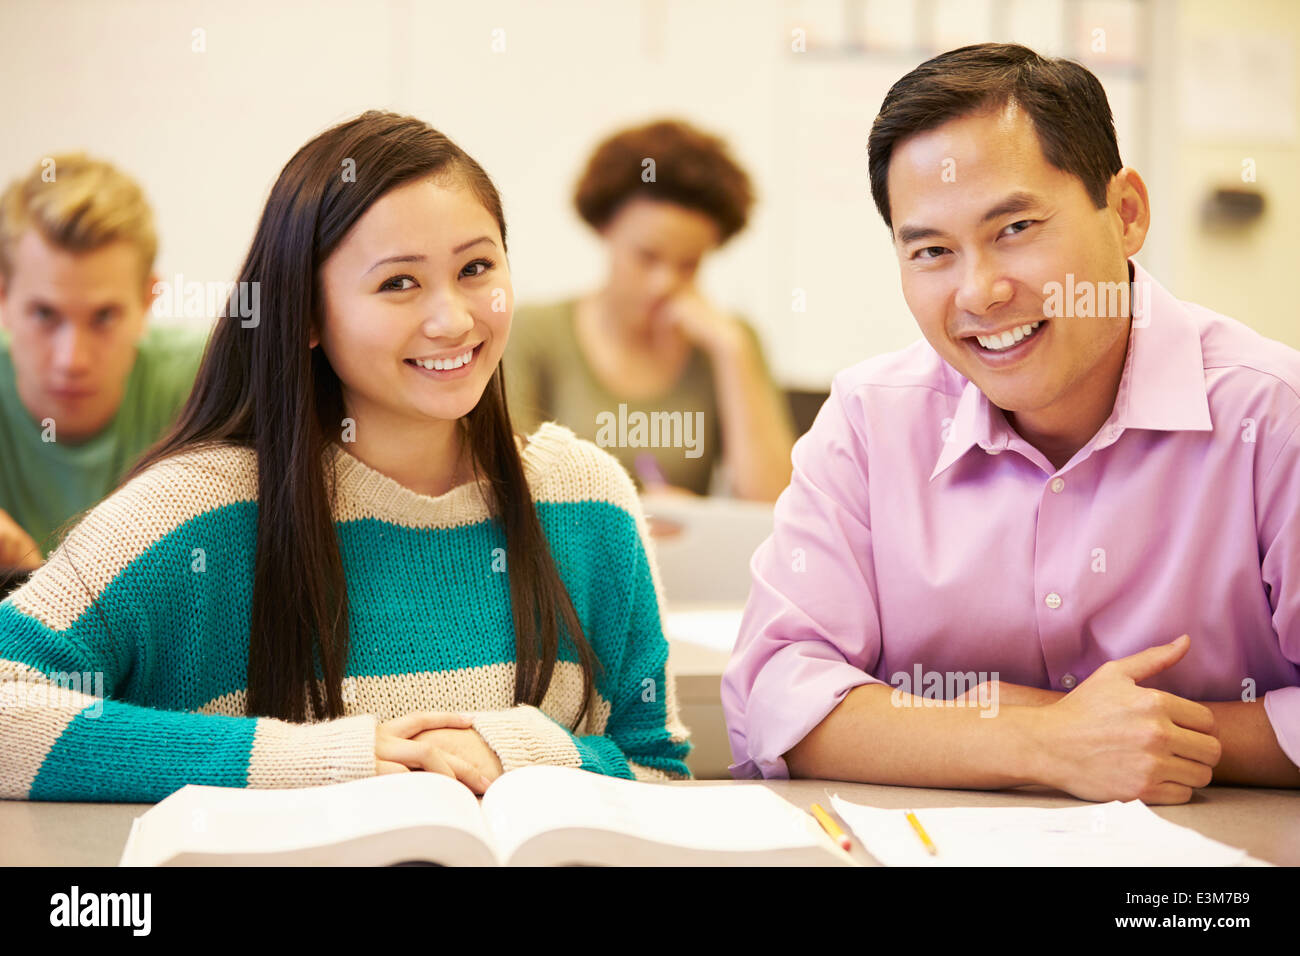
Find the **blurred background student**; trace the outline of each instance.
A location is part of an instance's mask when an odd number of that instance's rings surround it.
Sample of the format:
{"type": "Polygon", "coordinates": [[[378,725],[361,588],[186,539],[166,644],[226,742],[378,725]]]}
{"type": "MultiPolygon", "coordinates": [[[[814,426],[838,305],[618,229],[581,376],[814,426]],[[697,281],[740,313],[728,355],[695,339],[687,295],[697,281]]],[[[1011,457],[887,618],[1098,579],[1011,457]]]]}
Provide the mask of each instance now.
{"type": "Polygon", "coordinates": [[[0,579],[36,568],[57,545],[60,526],[104,497],[146,448],[157,440],[175,416],[193,384],[206,334],[186,329],[146,327],[146,313],[155,297],[154,262],[158,245],[152,212],[139,185],[109,163],[79,154],[48,156],[6,188],[0,200],[0,412],[0,579]]]}
{"type": "Polygon", "coordinates": [[[694,281],[704,259],[745,227],[754,198],[750,180],[719,139],[680,121],[661,121],[620,131],[597,146],[577,184],[574,201],[581,218],[603,239],[607,260],[605,284],[580,296],[517,310],[511,346],[506,355],[506,380],[511,413],[530,431],[539,421],[556,420],[617,456],[644,490],[671,488],[706,495],[716,466],[723,465],[733,496],[773,502],[789,481],[794,428],[787,402],[771,378],[754,328],[703,296],[694,281]]]}

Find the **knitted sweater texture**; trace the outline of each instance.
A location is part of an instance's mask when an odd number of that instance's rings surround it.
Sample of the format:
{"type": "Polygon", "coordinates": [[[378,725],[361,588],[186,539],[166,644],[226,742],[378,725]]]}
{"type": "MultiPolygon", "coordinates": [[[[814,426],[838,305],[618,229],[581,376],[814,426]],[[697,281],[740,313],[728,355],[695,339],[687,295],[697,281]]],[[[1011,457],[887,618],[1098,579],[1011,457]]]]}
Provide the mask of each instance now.
{"type": "Polygon", "coordinates": [[[467,712],[506,770],[533,764],[563,765],[638,780],[686,779],[687,732],[678,719],[662,627],[662,589],[639,500],[625,470],[612,456],[554,422],[537,429],[521,453],[532,499],[587,639],[599,661],[596,706],[572,729],[582,702],[582,666],[565,640],[540,707],[514,704],[515,646],[504,532],[485,504],[485,488],[470,482],[435,498],[417,494],[331,443],[322,462],[338,483],[335,522],[348,593],[350,647],[343,685],[344,717],[300,724],[246,714],[247,673],[258,509],[256,453],[236,444],[189,451],[157,463],[94,507],[46,563],[0,605],[0,797],[38,800],[157,801],[187,783],[242,787],[297,787],[341,782],[374,774],[376,724],[422,709],[467,712]]]}

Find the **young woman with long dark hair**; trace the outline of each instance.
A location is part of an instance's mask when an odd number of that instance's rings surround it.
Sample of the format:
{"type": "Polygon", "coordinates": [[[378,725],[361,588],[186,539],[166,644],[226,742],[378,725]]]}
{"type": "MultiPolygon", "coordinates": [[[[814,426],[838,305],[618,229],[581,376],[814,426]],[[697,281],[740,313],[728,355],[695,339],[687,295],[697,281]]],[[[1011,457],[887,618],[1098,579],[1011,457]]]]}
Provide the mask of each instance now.
{"type": "Polygon", "coordinates": [[[533,763],[566,765],[637,779],[685,778],[686,730],[678,723],[661,622],[661,590],[634,484],[613,457],[552,422],[525,439],[511,429],[500,365],[513,309],[502,204],[489,176],[452,141],[415,118],[372,111],[320,134],[290,159],[272,190],[228,309],[213,331],[194,389],[173,430],[144,456],[115,492],[82,517],[47,562],[0,609],[0,798],[155,801],[187,783],[259,787],[307,786],[381,773],[426,770],[453,775],[479,793],[501,772],[533,763]]]}

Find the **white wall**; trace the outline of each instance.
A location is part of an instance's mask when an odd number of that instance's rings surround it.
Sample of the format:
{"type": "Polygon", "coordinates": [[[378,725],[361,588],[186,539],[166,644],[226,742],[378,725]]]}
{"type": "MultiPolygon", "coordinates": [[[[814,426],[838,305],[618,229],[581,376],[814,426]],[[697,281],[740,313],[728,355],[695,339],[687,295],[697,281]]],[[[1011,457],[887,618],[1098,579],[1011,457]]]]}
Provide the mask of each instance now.
{"type": "MultiPolygon", "coordinates": [[[[596,283],[603,266],[600,248],[571,210],[569,193],[587,153],[602,134],[661,115],[678,115],[724,135],[755,178],[761,203],[749,229],[707,263],[704,288],[760,327],[777,377],[788,386],[825,387],[838,367],[901,346],[919,335],[900,295],[893,252],[869,197],[865,137],[887,86],[927,55],[920,49],[870,57],[790,50],[792,27],[806,28],[812,41],[842,32],[846,10],[864,10],[874,30],[908,30],[924,5],[870,0],[681,0],[437,2],[162,2],[158,0],[7,0],[0,8],[0,69],[5,80],[0,176],[7,180],[53,152],[82,148],[113,160],[142,181],[159,214],[161,275],[204,281],[234,278],[270,185],[294,150],[324,127],[371,107],[413,112],[456,139],[492,173],[505,198],[516,291],[521,302],[565,294],[596,283]],[[806,291],[808,312],[791,311],[794,288],[806,291]],[[195,29],[204,30],[205,52],[192,51],[195,29]],[[505,52],[491,49],[497,28],[504,29],[505,52]]],[[[1146,172],[1163,219],[1144,258],[1175,291],[1265,324],[1285,301],[1281,269],[1266,274],[1246,267],[1255,255],[1275,264],[1294,256],[1296,183],[1279,175],[1270,185],[1281,197],[1269,230],[1225,253],[1240,265],[1229,276],[1207,267],[1222,251],[1204,245],[1171,214],[1192,202],[1212,154],[1183,152],[1168,110],[1151,110],[1151,99],[1175,97],[1167,78],[1148,84],[1143,70],[1111,69],[1095,64],[1113,100],[1125,160],[1146,172]],[[1245,282],[1256,296],[1245,309],[1234,291],[1245,282]]],[[[1068,53],[1069,38],[1128,9],[1128,0],[932,0],[934,40],[946,46],[987,39],[1020,39],[1047,53],[1068,53]]],[[[1179,54],[1159,37],[1182,21],[1180,3],[1156,0],[1147,30],[1172,63],[1179,54]]],[[[1287,0],[1263,0],[1264,20],[1300,39],[1300,6],[1287,0]]],[[[1222,18],[1207,0],[1194,6],[1198,28],[1222,18]]],[[[1282,338],[1290,323],[1273,323],[1268,332],[1282,338]]]]}
{"type": "Polygon", "coordinates": [[[1175,294],[1244,321],[1262,333],[1300,349],[1300,303],[1294,290],[1300,249],[1300,68],[1300,5],[1296,0],[1253,0],[1243,3],[1202,0],[1164,1],[1169,10],[1167,39],[1174,68],[1163,76],[1166,123],[1163,130],[1162,194],[1152,200],[1159,227],[1150,239],[1165,255],[1175,294]],[[1260,38],[1277,43],[1289,56],[1290,75],[1241,76],[1243,91],[1226,108],[1212,102],[1198,109],[1179,88],[1190,73],[1217,67],[1202,60],[1208,39],[1219,45],[1226,39],[1251,44],[1260,38]],[[1240,231],[1207,229],[1200,223],[1199,210],[1203,197],[1216,186],[1242,187],[1243,161],[1253,160],[1257,187],[1265,199],[1264,215],[1258,222],[1240,231]],[[1290,133],[1282,115],[1252,131],[1234,131],[1275,103],[1288,103],[1290,133]]]}

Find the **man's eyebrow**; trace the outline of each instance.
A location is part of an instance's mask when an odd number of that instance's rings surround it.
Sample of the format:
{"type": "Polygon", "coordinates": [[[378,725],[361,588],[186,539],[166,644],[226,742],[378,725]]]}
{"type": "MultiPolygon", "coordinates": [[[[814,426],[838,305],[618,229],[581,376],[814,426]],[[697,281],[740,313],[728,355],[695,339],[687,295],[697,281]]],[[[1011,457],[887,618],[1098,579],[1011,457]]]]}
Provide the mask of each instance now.
{"type": "MultiPolygon", "coordinates": [[[[428,260],[426,256],[415,254],[406,254],[386,257],[378,260],[367,269],[365,275],[384,264],[402,262],[423,262],[428,260]]],[[[458,254],[475,245],[482,242],[494,243],[490,236],[484,235],[459,245],[452,250],[453,254],[458,254]]]]}
{"type": "MultiPolygon", "coordinates": [[[[96,302],[85,309],[88,313],[97,314],[107,311],[117,313],[123,312],[124,307],[120,300],[105,299],[96,302]]],[[[28,301],[29,308],[41,308],[57,315],[63,315],[61,308],[56,304],[37,296],[28,301]]]]}
{"type": "Polygon", "coordinates": [[[34,297],[28,301],[29,307],[36,308],[42,308],[50,312],[57,314],[61,314],[61,310],[53,303],[38,297],[34,297]]]}
{"type": "MultiPolygon", "coordinates": [[[[1041,201],[1035,194],[1023,191],[1017,191],[1008,195],[984,213],[980,220],[981,224],[1038,206],[1041,201]]],[[[899,228],[898,233],[899,241],[905,244],[914,241],[936,237],[942,237],[946,235],[942,230],[934,227],[911,225],[904,225],[899,228]]]]}
{"type": "Polygon", "coordinates": [[[981,218],[981,224],[1012,214],[1024,211],[1039,205],[1040,201],[1039,197],[1029,192],[1017,191],[1009,195],[996,205],[988,210],[981,218]]]}

